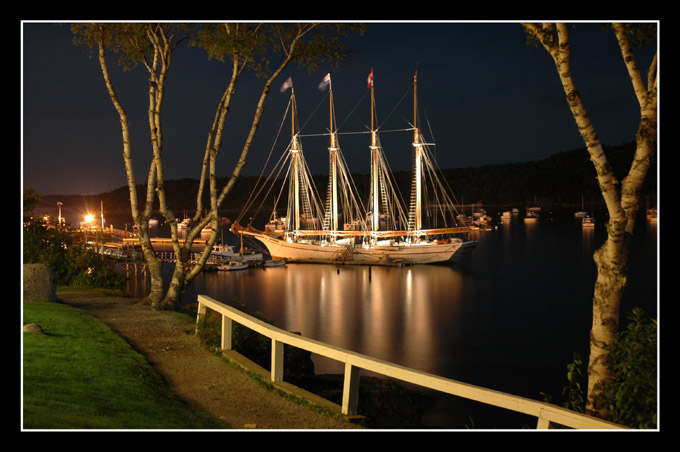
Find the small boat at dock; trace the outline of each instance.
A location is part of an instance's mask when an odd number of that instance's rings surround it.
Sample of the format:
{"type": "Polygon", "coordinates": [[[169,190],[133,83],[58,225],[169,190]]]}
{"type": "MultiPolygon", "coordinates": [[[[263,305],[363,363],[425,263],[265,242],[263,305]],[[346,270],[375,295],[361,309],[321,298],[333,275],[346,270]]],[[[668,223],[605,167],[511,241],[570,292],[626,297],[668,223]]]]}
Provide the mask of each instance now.
{"type": "Polygon", "coordinates": [[[228,263],[224,264],[218,266],[218,270],[225,271],[230,271],[243,270],[248,268],[249,267],[248,263],[239,261],[229,261],[228,263]]]}
{"type": "Polygon", "coordinates": [[[646,216],[649,221],[653,222],[657,222],[658,214],[658,212],[656,208],[649,208],[651,209],[647,209],[646,216]]]}
{"type": "Polygon", "coordinates": [[[213,247],[211,254],[211,258],[219,262],[236,261],[241,261],[247,264],[256,264],[263,261],[263,255],[261,252],[244,250],[244,252],[236,251],[233,246],[229,245],[216,244],[213,247]]]}
{"type": "Polygon", "coordinates": [[[594,218],[589,216],[590,215],[585,215],[587,216],[582,217],[582,226],[587,228],[588,227],[595,227],[594,218]]]}
{"type": "Polygon", "coordinates": [[[582,198],[581,209],[580,211],[576,211],[574,215],[575,215],[576,218],[583,218],[588,216],[588,212],[584,209],[584,204],[583,195],[582,198]]]}
{"type": "Polygon", "coordinates": [[[538,219],[541,213],[541,207],[537,206],[533,206],[526,209],[526,214],[525,219],[538,219]]]}

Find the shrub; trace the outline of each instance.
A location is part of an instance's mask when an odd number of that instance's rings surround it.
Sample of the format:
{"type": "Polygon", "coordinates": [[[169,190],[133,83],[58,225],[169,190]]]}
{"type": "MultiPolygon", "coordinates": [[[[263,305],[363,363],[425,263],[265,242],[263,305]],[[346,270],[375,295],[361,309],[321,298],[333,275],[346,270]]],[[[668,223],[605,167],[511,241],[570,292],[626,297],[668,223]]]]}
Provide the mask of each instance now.
{"type": "Polygon", "coordinates": [[[47,227],[45,223],[38,221],[32,221],[24,224],[23,245],[23,263],[43,263],[51,270],[58,285],[71,285],[97,287],[112,289],[124,289],[126,281],[126,277],[116,271],[112,262],[107,261],[93,250],[75,242],[67,229],[47,227]]]}
{"type": "Polygon", "coordinates": [[[23,263],[43,263],[51,270],[56,280],[57,284],[68,284],[74,273],[74,264],[73,260],[76,246],[73,241],[70,235],[58,229],[46,227],[44,223],[40,222],[29,222],[24,225],[23,244],[23,263]]]}
{"type": "Polygon", "coordinates": [[[126,284],[126,277],[116,271],[113,263],[104,259],[97,253],[91,249],[82,248],[75,258],[75,267],[77,271],[70,282],[74,285],[79,286],[97,287],[111,289],[124,289],[126,284]]]}
{"type": "Polygon", "coordinates": [[[611,421],[634,428],[647,429],[657,428],[657,325],[655,320],[646,320],[641,309],[635,308],[628,317],[630,322],[625,330],[617,334],[616,339],[606,346],[609,353],[608,365],[614,377],[603,386],[603,401],[611,421]]]}
{"type": "MultiPolygon", "coordinates": [[[[602,397],[598,404],[606,408],[608,420],[628,427],[642,429],[654,429],[657,425],[657,325],[655,320],[644,319],[644,312],[636,307],[628,317],[629,323],[626,329],[618,333],[612,342],[605,347],[609,352],[607,364],[612,376],[611,380],[602,386],[602,397]]],[[[581,367],[582,363],[579,354],[575,353],[573,362],[568,365],[568,383],[562,393],[566,400],[561,406],[575,411],[585,412],[585,405],[581,383],[582,376],[581,367]]],[[[545,400],[549,402],[550,398],[544,394],[545,400]]]]}

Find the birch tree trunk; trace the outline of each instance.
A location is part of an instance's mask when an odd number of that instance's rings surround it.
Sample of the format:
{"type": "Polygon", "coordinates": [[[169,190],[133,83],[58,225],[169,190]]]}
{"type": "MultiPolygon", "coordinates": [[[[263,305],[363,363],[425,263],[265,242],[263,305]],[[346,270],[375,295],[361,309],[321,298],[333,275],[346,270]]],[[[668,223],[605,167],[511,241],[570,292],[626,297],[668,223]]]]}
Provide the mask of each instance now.
{"type": "Polygon", "coordinates": [[[132,162],[132,156],[130,140],[130,129],[127,114],[119,100],[110,77],[106,59],[104,39],[105,29],[100,25],[93,26],[98,28],[97,37],[98,58],[107,90],[114,106],[120,118],[123,144],[123,156],[126,172],[132,218],[138,230],[138,236],[146,262],[148,266],[151,280],[151,289],[148,298],[153,306],[163,297],[163,286],[161,262],[156,256],[151,243],[149,232],[149,220],[153,207],[156,178],[156,167],[152,161],[147,180],[147,195],[144,209],[140,211],[132,162]]]}
{"type": "MultiPolygon", "coordinates": [[[[162,159],[163,139],[161,113],[165,90],[165,80],[171,64],[173,51],[176,45],[173,41],[173,30],[162,24],[146,24],[145,29],[145,34],[153,50],[153,57],[150,61],[144,58],[143,62],[149,74],[149,83],[148,120],[153,154],[152,169],[156,175],[156,191],[159,202],[159,209],[166,221],[170,225],[172,242],[175,254],[179,254],[180,250],[177,231],[177,221],[172,211],[168,209],[165,195],[162,159]]],[[[154,297],[151,305],[153,309],[166,309],[167,307],[164,302],[165,297],[154,297]]]]}
{"type": "MultiPolygon", "coordinates": [[[[228,85],[218,106],[209,135],[204,157],[198,194],[194,228],[187,232],[187,240],[176,254],[177,258],[175,269],[169,287],[161,304],[167,309],[177,309],[188,286],[202,270],[217,239],[219,219],[218,210],[240,175],[261,120],[264,109],[264,103],[269,93],[272,83],[296,56],[296,47],[302,38],[316,28],[316,24],[308,24],[299,28],[297,34],[282,48],[285,57],[264,83],[249,132],[244,144],[238,161],[229,180],[222,189],[218,191],[217,182],[217,160],[231,99],[240,75],[250,61],[248,57],[237,52],[232,55],[232,74],[228,85]],[[196,263],[190,267],[187,260],[190,256],[193,240],[207,224],[212,224],[211,233],[196,263]],[[202,197],[207,178],[210,202],[210,213],[201,220],[199,216],[202,209],[202,197]]],[[[225,25],[228,34],[234,34],[241,31],[236,26],[225,25]]]]}
{"type": "Polygon", "coordinates": [[[588,368],[588,388],[586,412],[604,418],[608,417],[600,403],[602,385],[611,378],[607,364],[607,353],[605,346],[612,341],[618,329],[620,303],[627,281],[628,246],[634,228],[635,218],[639,208],[639,193],[647,173],[655,148],[656,126],[656,64],[650,72],[650,92],[640,85],[641,80],[623,29],[615,24],[614,28],[641,106],[641,119],[637,137],[637,149],[628,175],[620,185],[607,159],[594,127],[587,114],[570,69],[570,51],[569,38],[566,24],[544,24],[540,27],[535,24],[524,24],[525,29],[540,42],[553,58],[571,111],[595,169],[598,182],[609,216],[606,241],[594,254],[597,271],[593,300],[593,315],[590,339],[590,354],[588,368]]]}

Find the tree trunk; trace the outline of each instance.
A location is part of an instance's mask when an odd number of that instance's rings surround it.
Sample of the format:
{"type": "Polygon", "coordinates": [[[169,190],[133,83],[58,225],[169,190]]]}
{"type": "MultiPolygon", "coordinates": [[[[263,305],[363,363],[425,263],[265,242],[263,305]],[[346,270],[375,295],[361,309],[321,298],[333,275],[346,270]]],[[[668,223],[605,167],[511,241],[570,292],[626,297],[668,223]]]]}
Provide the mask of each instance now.
{"type": "MultiPolygon", "coordinates": [[[[161,304],[166,309],[178,309],[185,291],[187,287],[202,270],[209,256],[216,241],[219,221],[218,209],[240,175],[250,149],[264,111],[264,103],[269,93],[272,84],[293,58],[295,48],[299,40],[314,26],[305,30],[301,30],[296,38],[289,45],[286,57],[276,70],[267,79],[262,90],[250,130],[242,149],[241,154],[229,180],[218,194],[216,183],[217,156],[220,146],[231,98],[239,75],[242,70],[238,63],[238,57],[234,56],[232,72],[232,76],[218,107],[206,148],[197,202],[197,216],[200,211],[202,194],[207,172],[211,205],[210,206],[209,221],[204,220],[196,226],[193,232],[198,231],[210,222],[212,223],[212,232],[197,262],[187,271],[187,262],[178,257],[169,288],[161,304]]],[[[177,256],[190,256],[190,253],[181,253],[177,256]]]]}
{"type": "Polygon", "coordinates": [[[627,282],[627,248],[628,238],[625,232],[627,219],[621,205],[618,188],[618,182],[607,159],[594,127],[587,114],[572,76],[569,64],[569,44],[565,36],[560,43],[560,51],[555,59],[558,73],[564,89],[567,101],[595,168],[598,181],[609,215],[606,242],[593,254],[598,273],[593,296],[593,314],[590,338],[590,355],[588,367],[588,387],[586,412],[602,417],[606,416],[597,405],[601,384],[611,378],[606,362],[607,354],[605,346],[612,341],[618,329],[619,319],[619,310],[622,294],[627,282]]]}
{"type": "MultiPolygon", "coordinates": [[[[158,197],[160,213],[171,226],[171,230],[176,234],[176,220],[173,214],[167,210],[165,195],[163,169],[161,158],[163,143],[161,112],[165,89],[164,82],[170,65],[172,50],[171,44],[165,35],[165,31],[162,25],[152,24],[147,24],[145,29],[148,40],[152,45],[154,56],[151,63],[146,61],[146,67],[149,73],[148,118],[153,155],[150,172],[155,174],[156,185],[155,190],[158,197]]],[[[151,305],[153,309],[162,309],[162,294],[163,288],[161,267],[159,264],[157,274],[151,273],[153,299],[151,299],[151,305]],[[155,290],[160,290],[160,296],[156,296],[155,290]]],[[[153,192],[146,192],[150,195],[147,200],[147,206],[153,206],[153,192]]],[[[153,253],[153,260],[158,261],[153,253]]]]}
{"type": "Polygon", "coordinates": [[[605,348],[613,339],[618,330],[620,302],[627,283],[627,252],[629,240],[628,234],[619,230],[613,232],[611,227],[607,240],[594,254],[594,259],[597,267],[598,275],[595,286],[593,301],[593,316],[590,339],[590,354],[588,368],[588,377],[586,413],[600,417],[606,418],[607,414],[599,403],[603,383],[610,380],[611,376],[607,363],[608,354],[605,348]]]}
{"type": "Polygon", "coordinates": [[[163,288],[161,262],[156,256],[152,246],[149,234],[148,222],[153,204],[153,198],[156,176],[155,167],[150,170],[147,185],[147,199],[144,211],[140,213],[138,202],[130,145],[129,121],[125,110],[119,101],[109,75],[104,49],[103,36],[98,43],[98,56],[103,76],[110,98],[120,117],[123,142],[123,155],[130,197],[131,214],[138,231],[138,236],[149,271],[151,279],[151,290],[147,298],[152,305],[162,298],[163,288]]]}
{"type": "Polygon", "coordinates": [[[628,249],[639,208],[639,195],[654,154],[657,128],[656,57],[650,67],[647,89],[643,82],[623,26],[615,23],[612,27],[616,36],[640,106],[641,118],[636,136],[637,148],[628,174],[621,184],[620,211],[616,209],[616,216],[612,217],[612,209],[609,209],[611,219],[608,224],[608,238],[603,247],[596,251],[594,258],[598,269],[598,277],[595,289],[589,370],[588,393],[586,412],[604,418],[608,416],[600,402],[602,383],[612,378],[606,365],[607,353],[603,347],[612,340],[618,329],[620,303],[627,280],[628,249]]]}
{"type": "Polygon", "coordinates": [[[605,346],[612,341],[618,330],[620,303],[627,281],[628,244],[633,231],[639,203],[639,194],[650,164],[656,133],[656,101],[655,62],[650,71],[650,93],[643,89],[635,61],[622,28],[618,23],[613,26],[641,107],[641,121],[637,136],[637,149],[631,168],[620,189],[612,169],[608,162],[594,127],[587,114],[572,76],[569,63],[570,49],[566,24],[556,24],[557,31],[551,23],[539,27],[535,24],[524,24],[525,28],[540,41],[552,57],[565,92],[567,101],[594,166],[599,186],[608,211],[607,240],[593,255],[598,270],[593,299],[593,314],[590,338],[590,354],[588,368],[588,387],[586,413],[607,419],[607,415],[601,403],[602,385],[611,379],[605,346]]]}

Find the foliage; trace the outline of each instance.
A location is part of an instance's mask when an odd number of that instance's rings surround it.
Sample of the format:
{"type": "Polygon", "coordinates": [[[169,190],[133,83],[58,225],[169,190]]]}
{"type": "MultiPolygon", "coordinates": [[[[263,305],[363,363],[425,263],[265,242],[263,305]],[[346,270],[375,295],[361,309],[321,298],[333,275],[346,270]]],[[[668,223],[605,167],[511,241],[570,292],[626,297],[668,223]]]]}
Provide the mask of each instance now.
{"type": "Polygon", "coordinates": [[[579,353],[574,353],[573,362],[567,365],[568,372],[567,373],[568,385],[562,390],[562,395],[566,397],[566,400],[562,407],[572,410],[582,412],[584,404],[583,391],[581,384],[583,376],[581,369],[582,361],[579,353]]]}
{"type": "MultiPolygon", "coordinates": [[[[100,42],[110,51],[118,55],[117,63],[123,70],[128,71],[134,69],[138,64],[153,65],[154,50],[149,40],[149,30],[148,23],[136,22],[134,23],[77,23],[70,26],[74,37],[73,41],[74,45],[83,47],[89,51],[92,56],[96,55],[96,48],[100,42]]],[[[169,42],[177,37],[177,44],[192,35],[195,31],[193,26],[181,23],[162,23],[154,25],[153,29],[162,29],[166,36],[170,37],[169,42]]]]}
{"type": "Polygon", "coordinates": [[[76,270],[74,262],[76,255],[80,253],[79,246],[74,243],[70,235],[57,228],[51,228],[41,221],[31,221],[24,224],[23,235],[23,263],[41,263],[46,265],[52,272],[58,284],[68,284],[73,277],[76,270]]]}
{"type": "Polygon", "coordinates": [[[624,331],[618,333],[612,343],[608,344],[606,348],[609,353],[609,360],[608,365],[613,375],[612,379],[603,386],[603,402],[612,421],[621,424],[636,428],[644,429],[657,428],[657,324],[655,320],[646,320],[641,309],[635,308],[629,316],[630,323],[624,331]]]}
{"type": "Polygon", "coordinates": [[[329,62],[335,68],[348,54],[340,39],[353,31],[364,33],[367,27],[363,24],[309,23],[209,23],[200,25],[191,40],[190,45],[202,48],[207,52],[209,58],[224,61],[228,59],[244,68],[253,70],[257,76],[265,77],[270,74],[270,60],[274,55],[284,56],[290,51],[289,44],[301,36],[308,35],[308,39],[299,41],[296,45],[292,61],[296,63],[299,69],[306,68],[310,74],[319,68],[322,63],[329,62]]]}
{"type": "Polygon", "coordinates": [[[126,278],[115,270],[113,263],[108,262],[92,249],[82,248],[75,260],[75,267],[76,271],[70,283],[77,286],[96,287],[114,289],[125,289],[126,278]]]}
{"type": "MultiPolygon", "coordinates": [[[[639,48],[651,45],[656,45],[657,39],[657,27],[655,23],[628,23],[622,25],[628,37],[633,48],[639,48]]],[[[611,27],[611,24],[603,24],[602,28],[608,31],[611,27]]]]}
{"type": "Polygon", "coordinates": [[[124,289],[127,278],[115,270],[113,263],[107,261],[92,249],[74,241],[72,235],[67,229],[50,227],[42,221],[30,221],[24,224],[23,235],[23,263],[43,263],[50,269],[54,276],[57,284],[98,287],[112,289],[124,289]]]}
{"type": "Polygon", "coordinates": [[[181,428],[204,429],[226,428],[225,426],[206,415],[193,410],[173,393],[156,373],[143,356],[102,323],[83,311],[60,303],[46,302],[30,302],[23,305],[23,323],[38,323],[46,334],[23,333],[22,371],[23,383],[23,427],[29,429],[177,429],[181,428]]]}
{"type": "MultiPolygon", "coordinates": [[[[597,402],[604,407],[610,421],[633,428],[652,429],[657,427],[657,326],[655,320],[646,320],[641,309],[635,307],[628,318],[630,322],[625,330],[618,333],[613,341],[606,346],[608,353],[608,367],[612,374],[612,379],[603,387],[602,398],[597,402]]],[[[584,413],[585,404],[582,385],[583,375],[581,370],[582,362],[578,353],[574,353],[574,361],[567,366],[567,376],[568,382],[561,395],[565,397],[562,407],[584,413]]],[[[548,402],[550,397],[545,397],[548,402]]]]}
{"type": "Polygon", "coordinates": [[[32,186],[28,188],[23,190],[23,213],[24,217],[29,217],[33,215],[33,210],[38,204],[40,200],[40,196],[37,192],[32,186]]]}

